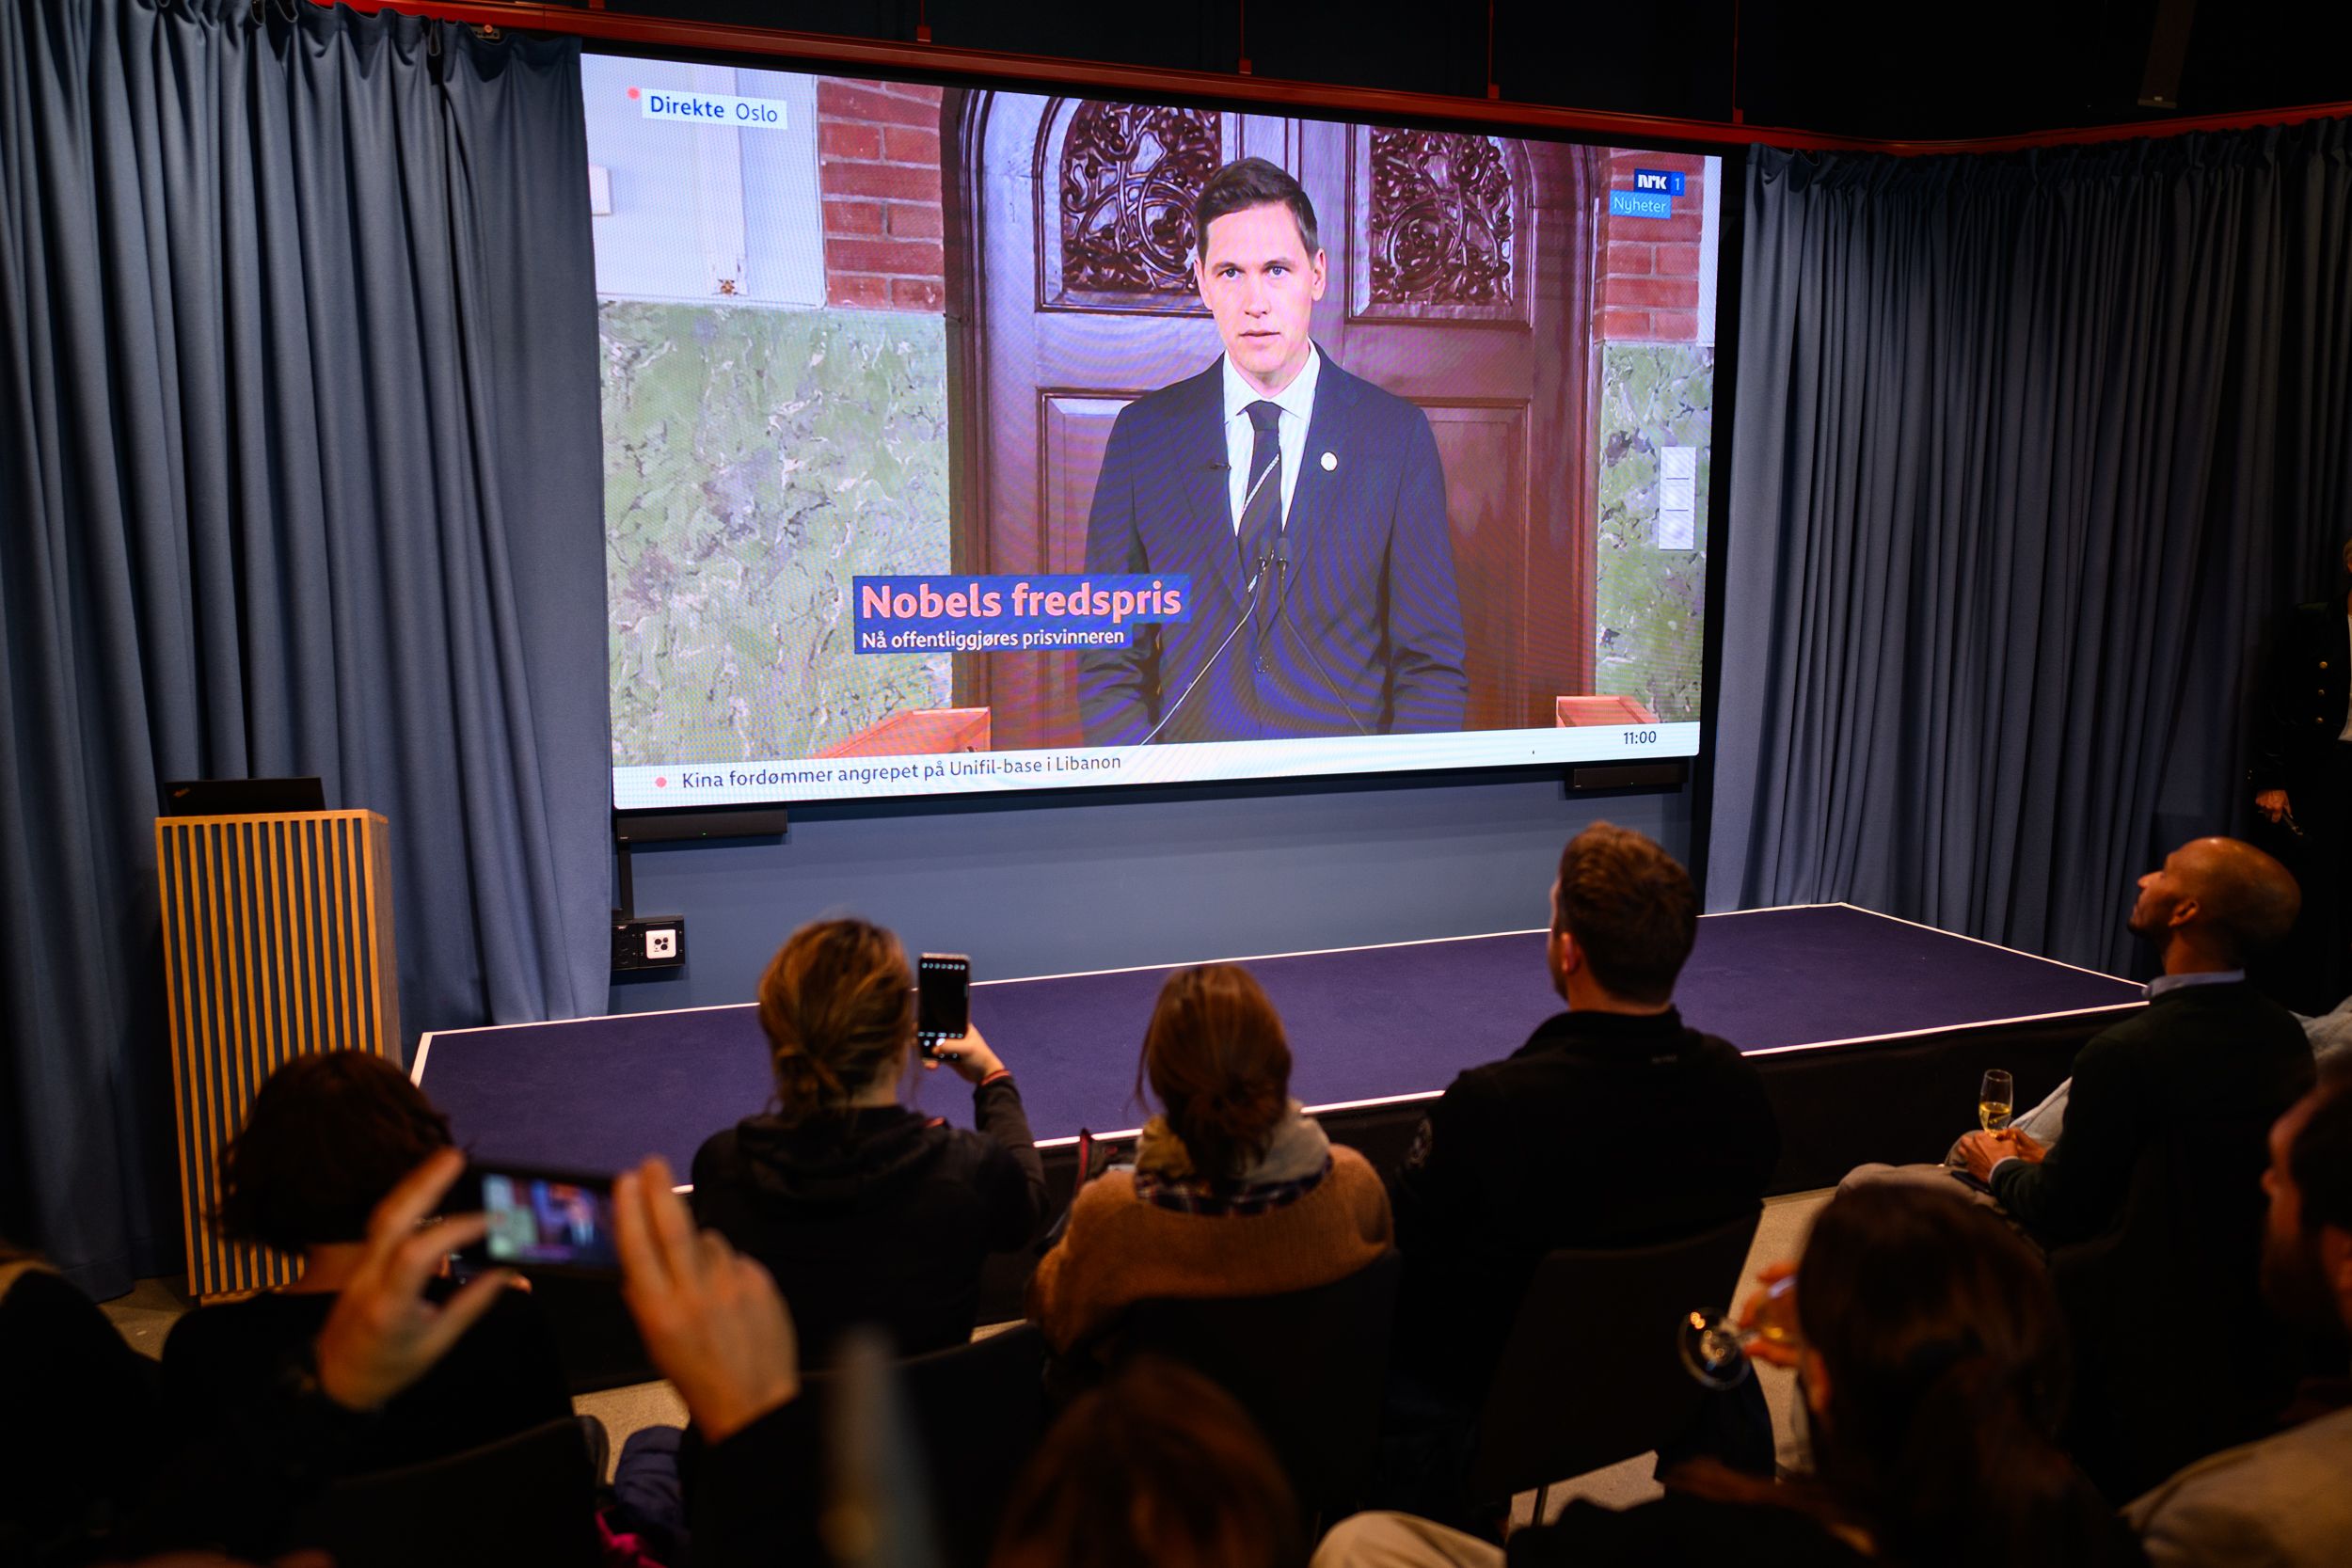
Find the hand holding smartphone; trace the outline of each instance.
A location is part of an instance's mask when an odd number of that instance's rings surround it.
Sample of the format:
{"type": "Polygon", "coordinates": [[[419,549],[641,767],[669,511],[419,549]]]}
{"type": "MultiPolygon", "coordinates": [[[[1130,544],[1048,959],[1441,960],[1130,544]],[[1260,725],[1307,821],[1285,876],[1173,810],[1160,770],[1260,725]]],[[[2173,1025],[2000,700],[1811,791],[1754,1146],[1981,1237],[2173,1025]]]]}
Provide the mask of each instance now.
{"type": "Polygon", "coordinates": [[[943,1040],[964,1038],[969,1031],[969,993],[970,961],[968,956],[925,953],[918,959],[917,1015],[917,1047],[924,1058],[954,1061],[954,1054],[936,1049],[943,1040]]]}
{"type": "Polygon", "coordinates": [[[485,1162],[472,1163],[451,1196],[453,1211],[480,1210],[488,1225],[482,1240],[459,1251],[459,1261],[476,1272],[499,1268],[604,1277],[618,1277],[611,1179],[570,1172],[485,1162]]]}

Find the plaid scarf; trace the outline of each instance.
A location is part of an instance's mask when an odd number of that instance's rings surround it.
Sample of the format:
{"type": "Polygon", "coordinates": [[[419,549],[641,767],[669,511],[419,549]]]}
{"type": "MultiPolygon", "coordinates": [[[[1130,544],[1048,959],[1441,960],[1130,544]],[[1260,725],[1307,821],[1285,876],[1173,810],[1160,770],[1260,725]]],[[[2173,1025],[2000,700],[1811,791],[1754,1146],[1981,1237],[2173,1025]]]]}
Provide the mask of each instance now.
{"type": "Polygon", "coordinates": [[[1155,1117],[1144,1127],[1137,1146],[1134,1189],[1138,1199],[1162,1209],[1200,1216],[1253,1216],[1284,1207],[1312,1191],[1331,1168],[1330,1145],[1323,1130],[1293,1101],[1269,1138],[1265,1153],[1235,1176],[1218,1180],[1195,1171],[1188,1152],[1163,1117],[1155,1117]]]}

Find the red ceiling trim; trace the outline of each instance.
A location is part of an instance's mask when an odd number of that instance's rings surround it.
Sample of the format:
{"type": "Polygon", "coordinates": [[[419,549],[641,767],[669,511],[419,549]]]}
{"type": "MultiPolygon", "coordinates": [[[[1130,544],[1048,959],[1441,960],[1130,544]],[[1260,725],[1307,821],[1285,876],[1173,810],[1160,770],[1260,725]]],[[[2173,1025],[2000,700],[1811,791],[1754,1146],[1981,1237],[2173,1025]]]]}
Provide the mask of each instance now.
{"type": "Polygon", "coordinates": [[[381,10],[695,52],[770,57],[820,67],[854,68],[866,74],[953,74],[1043,85],[1073,84],[1149,97],[1185,96],[1349,114],[1374,119],[1436,119],[1557,133],[1620,142],[1674,142],[1733,146],[1761,144],[1798,150],[1857,150],[1909,156],[1953,153],[1994,153],[2352,118],[2352,103],[2334,103],[2251,112],[2198,116],[1964,139],[1904,140],[1853,137],[1783,127],[1606,112],[1210,72],[1149,68],[669,19],[517,0],[312,0],[371,12],[381,10]]]}

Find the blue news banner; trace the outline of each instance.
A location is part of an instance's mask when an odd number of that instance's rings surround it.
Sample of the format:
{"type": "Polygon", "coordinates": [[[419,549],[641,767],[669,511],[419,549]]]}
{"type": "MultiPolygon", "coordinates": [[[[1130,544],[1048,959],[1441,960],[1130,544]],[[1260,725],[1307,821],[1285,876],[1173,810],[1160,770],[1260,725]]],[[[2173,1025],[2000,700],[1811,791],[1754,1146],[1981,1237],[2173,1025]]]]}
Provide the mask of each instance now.
{"type": "Polygon", "coordinates": [[[855,650],[862,654],[944,650],[955,652],[1074,650],[1126,646],[1136,625],[1188,622],[1192,613],[1188,575],[1091,574],[1015,576],[857,576],[852,578],[855,650]]]}
{"type": "Polygon", "coordinates": [[[1630,190],[1613,189],[1609,193],[1609,212],[1612,216],[1667,219],[1674,215],[1673,199],[1686,193],[1686,176],[1680,171],[1637,169],[1634,174],[1634,187],[1630,190]]]}

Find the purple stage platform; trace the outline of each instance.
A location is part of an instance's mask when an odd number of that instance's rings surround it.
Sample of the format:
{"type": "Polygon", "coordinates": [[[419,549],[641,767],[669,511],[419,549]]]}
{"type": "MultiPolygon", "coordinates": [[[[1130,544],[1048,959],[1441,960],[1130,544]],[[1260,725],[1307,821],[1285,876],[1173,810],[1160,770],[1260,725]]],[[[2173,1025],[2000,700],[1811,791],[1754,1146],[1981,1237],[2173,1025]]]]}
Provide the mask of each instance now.
{"type": "MultiPolygon", "coordinates": [[[[1863,1159],[1930,1159],[1974,1121],[1976,1075],[1991,1066],[2011,1069],[2024,1104],[2057,1084],[2082,1040],[2141,1001],[2137,984],[1837,903],[1705,916],[1677,995],[1686,1020],[1756,1056],[1781,1117],[1786,1150],[1776,1190],[1822,1185],[1863,1159]]],[[[762,1108],[771,1092],[755,1006],[743,1005],[432,1033],[420,1043],[412,1076],[452,1118],[458,1141],[481,1157],[587,1170],[614,1170],[659,1151],[682,1174],[706,1135],[762,1108]]],[[[1541,930],[1245,958],[1282,1013],[1295,1054],[1294,1093],[1378,1163],[1457,1070],[1511,1052],[1559,1003],[1546,982],[1541,930]]],[[[1167,967],[975,983],[973,1015],[1019,1081],[1033,1130],[1052,1163],[1082,1128],[1132,1131],[1143,1117],[1133,1097],[1139,1041],[1167,967]]],[[[968,1126],[970,1095],[944,1072],[924,1077],[915,1102],[968,1126]]]]}

